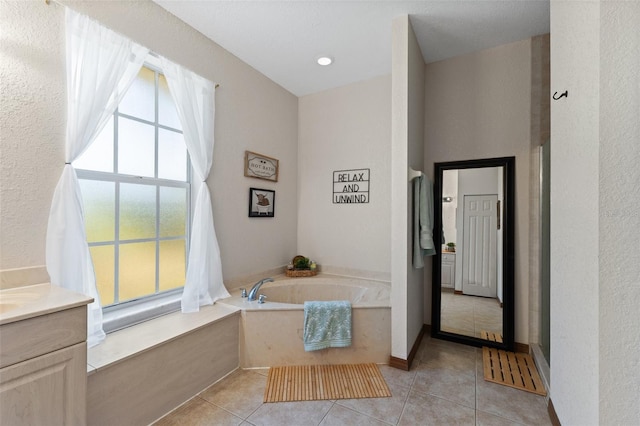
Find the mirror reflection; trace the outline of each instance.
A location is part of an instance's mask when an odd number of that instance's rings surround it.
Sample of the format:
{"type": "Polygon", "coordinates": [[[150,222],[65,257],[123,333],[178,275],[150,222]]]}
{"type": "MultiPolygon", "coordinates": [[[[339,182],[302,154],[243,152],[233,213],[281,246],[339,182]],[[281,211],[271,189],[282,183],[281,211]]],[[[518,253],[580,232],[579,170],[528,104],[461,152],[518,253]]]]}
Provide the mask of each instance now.
{"type": "Polygon", "coordinates": [[[502,342],[503,330],[503,245],[502,211],[504,204],[503,167],[482,167],[461,169],[443,170],[441,207],[442,217],[441,286],[440,327],[441,331],[482,339],[502,342]]]}

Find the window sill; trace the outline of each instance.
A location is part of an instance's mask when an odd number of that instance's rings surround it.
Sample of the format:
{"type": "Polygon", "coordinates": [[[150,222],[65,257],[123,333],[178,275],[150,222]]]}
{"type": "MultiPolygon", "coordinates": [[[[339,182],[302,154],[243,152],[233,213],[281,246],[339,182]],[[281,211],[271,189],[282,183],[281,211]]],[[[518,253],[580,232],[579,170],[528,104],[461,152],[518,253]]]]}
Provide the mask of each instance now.
{"type": "Polygon", "coordinates": [[[153,349],[167,342],[233,315],[239,315],[240,309],[219,303],[201,307],[199,312],[186,314],[176,312],[153,319],[109,334],[102,343],[88,350],[87,363],[87,374],[90,375],[100,370],[124,361],[137,355],[153,349]]]}
{"type": "Polygon", "coordinates": [[[161,297],[152,297],[140,302],[136,302],[132,303],[125,307],[120,307],[114,310],[103,312],[103,330],[108,334],[173,312],[179,311],[181,303],[181,292],[168,295],[161,295],[161,297]]]}

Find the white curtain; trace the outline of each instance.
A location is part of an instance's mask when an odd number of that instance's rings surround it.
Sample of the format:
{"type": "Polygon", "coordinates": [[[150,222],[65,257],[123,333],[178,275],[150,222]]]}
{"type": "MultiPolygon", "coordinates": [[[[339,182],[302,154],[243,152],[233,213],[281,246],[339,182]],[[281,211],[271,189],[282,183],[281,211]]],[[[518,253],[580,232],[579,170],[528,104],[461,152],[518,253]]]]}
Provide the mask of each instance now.
{"type": "Polygon", "coordinates": [[[96,286],[95,275],[86,238],[82,199],[76,173],[71,163],[88,148],[105,125],[140,69],[148,50],[105,28],[90,19],[66,8],[67,126],[65,149],[65,166],[54,193],[49,217],[46,241],[46,263],[51,283],[92,297],[96,300],[88,306],[88,343],[91,348],[105,338],[102,326],[102,311],[96,286]]]}
{"type": "Polygon", "coordinates": [[[225,287],[223,281],[220,252],[215,231],[209,191],[206,181],[212,165],[214,142],[215,86],[216,84],[164,58],[161,58],[163,71],[176,106],[183,129],[184,138],[196,176],[201,182],[196,199],[191,234],[188,264],[182,302],[182,312],[197,312],[200,306],[211,304],[221,298],[230,296],[225,287]]]}

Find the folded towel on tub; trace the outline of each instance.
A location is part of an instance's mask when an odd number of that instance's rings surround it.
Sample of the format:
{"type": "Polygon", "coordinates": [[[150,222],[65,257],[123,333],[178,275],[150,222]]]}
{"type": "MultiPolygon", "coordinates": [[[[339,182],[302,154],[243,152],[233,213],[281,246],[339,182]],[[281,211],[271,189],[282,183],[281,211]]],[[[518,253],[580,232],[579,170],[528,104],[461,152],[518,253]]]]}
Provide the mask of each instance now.
{"type": "Polygon", "coordinates": [[[308,301],[304,303],[304,331],[303,338],[305,351],[311,351],[323,349],[331,347],[347,347],[351,345],[351,303],[348,301],[308,301]]]}

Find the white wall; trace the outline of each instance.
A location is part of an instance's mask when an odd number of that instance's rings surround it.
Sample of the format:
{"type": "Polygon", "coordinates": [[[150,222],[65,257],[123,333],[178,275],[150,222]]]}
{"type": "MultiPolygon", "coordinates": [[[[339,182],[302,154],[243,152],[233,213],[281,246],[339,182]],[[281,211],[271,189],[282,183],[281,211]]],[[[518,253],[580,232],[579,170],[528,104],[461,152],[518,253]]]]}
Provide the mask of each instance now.
{"type": "Polygon", "coordinates": [[[640,244],[640,130],[640,2],[602,1],[601,6],[600,39],[600,114],[599,236],[600,246],[599,288],[600,388],[600,424],[636,424],[640,418],[640,405],[638,401],[640,386],[640,374],[637,369],[640,362],[640,264],[638,260],[638,248],[640,244]]]}
{"type": "Polygon", "coordinates": [[[391,266],[389,237],[390,231],[390,211],[391,195],[390,191],[391,109],[391,79],[388,75],[299,98],[298,192],[298,252],[315,260],[325,268],[357,274],[362,271],[379,273],[380,277],[389,279],[391,266]],[[360,204],[334,204],[332,200],[333,172],[340,170],[370,168],[369,202],[360,204]]]}
{"type": "Polygon", "coordinates": [[[599,126],[599,5],[597,1],[579,2],[551,1],[551,91],[569,91],[569,97],[561,101],[551,101],[551,206],[550,210],[551,330],[551,387],[550,396],[562,425],[598,425],[599,395],[598,261],[599,195],[598,186],[599,164],[598,152],[599,126]]]}
{"type": "Polygon", "coordinates": [[[640,3],[611,1],[568,2],[551,1],[551,91],[568,91],[568,98],[552,102],[551,107],[551,397],[561,424],[636,424],[640,415],[640,407],[637,401],[640,377],[637,373],[640,319],[640,266],[635,248],[640,244],[640,199],[639,182],[640,98],[638,81],[640,34],[640,3]]]}
{"type": "Polygon", "coordinates": [[[531,142],[530,132],[531,122],[531,40],[525,40],[426,65],[425,74],[426,111],[425,116],[425,167],[433,179],[433,163],[510,156],[516,156],[515,175],[516,182],[515,197],[515,341],[521,343],[529,343],[529,225],[529,200],[538,194],[530,194],[529,186],[531,142]]]}
{"type": "MultiPolygon", "coordinates": [[[[423,270],[412,268],[412,202],[411,198],[412,187],[408,180],[408,167],[423,171],[424,117],[424,62],[408,16],[403,16],[394,19],[392,23],[392,143],[391,160],[392,166],[391,224],[392,326],[392,356],[406,361],[424,322],[424,295],[423,270]]],[[[425,258],[425,270],[431,270],[431,258],[425,258]]]]}
{"type": "MultiPolygon", "coordinates": [[[[297,98],[152,2],[74,2],[69,5],[116,31],[221,85],[217,91],[214,163],[208,182],[212,195],[215,224],[222,255],[224,279],[246,275],[286,264],[296,251],[297,203],[297,98]],[[280,178],[278,183],[243,177],[244,150],[256,151],[280,160],[280,178]],[[275,219],[251,219],[247,218],[249,186],[277,190],[275,219]]],[[[62,171],[66,104],[65,84],[64,6],[39,2],[2,2],[2,47],[0,57],[2,96],[0,100],[2,137],[0,195],[2,202],[0,213],[0,269],[40,266],[45,263],[45,237],[48,213],[54,187],[62,171]]]]}

